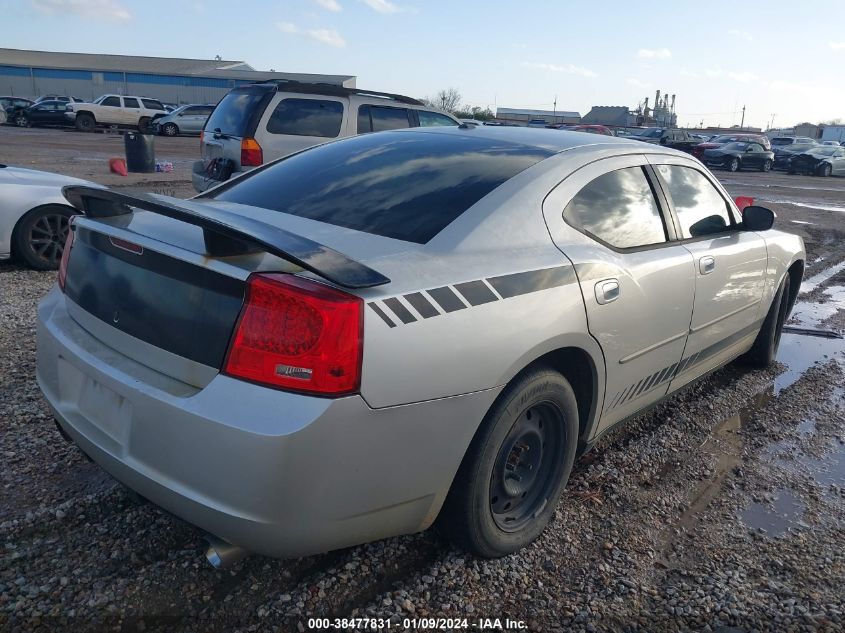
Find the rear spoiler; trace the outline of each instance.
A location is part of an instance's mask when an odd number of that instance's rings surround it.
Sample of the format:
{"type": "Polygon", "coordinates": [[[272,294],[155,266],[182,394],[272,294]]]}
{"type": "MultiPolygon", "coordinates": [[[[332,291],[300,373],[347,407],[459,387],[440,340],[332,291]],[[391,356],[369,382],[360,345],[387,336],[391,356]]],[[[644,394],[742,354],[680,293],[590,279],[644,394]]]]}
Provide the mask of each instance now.
{"type": "Polygon", "coordinates": [[[108,189],[81,185],[63,186],[62,193],[71,205],[93,219],[127,215],[133,213],[133,207],[182,221],[203,228],[207,254],[220,256],[241,254],[263,250],[293,263],[337,285],[352,289],[368,288],[389,283],[389,278],[333,249],[301,236],[258,220],[203,204],[202,213],[191,207],[180,205],[179,201],[142,193],[128,196],[108,189]]]}

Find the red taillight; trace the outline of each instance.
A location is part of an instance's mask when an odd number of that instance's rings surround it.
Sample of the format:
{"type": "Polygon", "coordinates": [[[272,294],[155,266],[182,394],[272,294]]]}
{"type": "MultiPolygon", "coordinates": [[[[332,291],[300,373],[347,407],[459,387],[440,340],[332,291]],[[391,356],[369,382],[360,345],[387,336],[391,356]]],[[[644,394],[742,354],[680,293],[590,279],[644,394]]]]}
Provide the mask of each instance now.
{"type": "Polygon", "coordinates": [[[223,372],[231,376],[263,384],[306,393],[335,396],[352,393],[359,390],[363,344],[363,300],[320,283],[287,274],[254,274],[249,277],[246,298],[225,360],[223,372]]]}
{"type": "Polygon", "coordinates": [[[58,285],[63,292],[65,288],[68,264],[70,254],[74,241],[75,229],[74,225],[76,216],[71,216],[69,219],[68,234],[64,245],[58,273],[58,285]]]}
{"type": "Polygon", "coordinates": [[[241,145],[241,166],[259,166],[263,164],[263,150],[256,140],[252,138],[243,138],[241,145]]]}

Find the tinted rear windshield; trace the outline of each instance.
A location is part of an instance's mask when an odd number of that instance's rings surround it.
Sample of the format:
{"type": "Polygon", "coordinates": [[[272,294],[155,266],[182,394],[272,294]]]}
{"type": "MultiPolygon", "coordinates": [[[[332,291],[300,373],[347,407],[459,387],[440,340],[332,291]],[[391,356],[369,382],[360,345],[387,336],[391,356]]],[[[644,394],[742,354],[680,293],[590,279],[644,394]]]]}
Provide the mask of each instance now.
{"type": "Polygon", "coordinates": [[[210,196],[219,200],[261,207],[373,234],[422,244],[427,242],[475,203],[510,178],[552,154],[551,150],[485,138],[474,138],[463,135],[415,132],[386,132],[360,136],[316,147],[289,157],[240,179],[210,196]]]}
{"type": "Polygon", "coordinates": [[[269,92],[264,88],[244,88],[233,90],[224,96],[212,113],[205,126],[206,131],[215,131],[219,129],[220,133],[240,137],[252,134],[254,128],[261,113],[256,111],[262,100],[269,92]]]}

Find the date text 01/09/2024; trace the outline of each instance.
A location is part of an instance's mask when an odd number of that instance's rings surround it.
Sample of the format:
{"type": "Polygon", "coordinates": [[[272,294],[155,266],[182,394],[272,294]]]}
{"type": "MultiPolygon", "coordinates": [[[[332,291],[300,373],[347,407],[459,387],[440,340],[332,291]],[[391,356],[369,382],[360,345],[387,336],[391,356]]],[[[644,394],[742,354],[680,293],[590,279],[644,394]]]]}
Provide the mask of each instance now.
{"type": "Polygon", "coordinates": [[[394,629],[398,631],[405,630],[453,630],[457,629],[481,631],[510,631],[527,630],[527,624],[521,620],[513,620],[509,618],[478,618],[474,619],[464,618],[405,618],[398,622],[385,618],[368,618],[309,618],[307,622],[308,630],[387,630],[394,629]]]}

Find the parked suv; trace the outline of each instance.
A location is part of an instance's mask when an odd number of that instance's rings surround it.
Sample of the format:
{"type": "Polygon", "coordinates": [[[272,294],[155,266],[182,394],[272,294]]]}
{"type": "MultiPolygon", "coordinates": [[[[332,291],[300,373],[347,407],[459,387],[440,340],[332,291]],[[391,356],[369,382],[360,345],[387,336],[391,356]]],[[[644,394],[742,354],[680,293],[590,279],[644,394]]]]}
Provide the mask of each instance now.
{"type": "Polygon", "coordinates": [[[364,133],[404,128],[460,125],[459,121],[450,115],[427,106],[420,101],[406,96],[327,85],[277,81],[243,86],[233,89],[219,102],[209,118],[201,135],[202,159],[194,164],[192,178],[194,188],[201,192],[228,179],[234,174],[247,171],[270,161],[331,140],[364,133]]]}
{"type": "Polygon", "coordinates": [[[92,103],[70,103],[65,115],[80,131],[91,132],[99,125],[112,125],[124,127],[136,127],[142,131],[146,131],[149,124],[156,115],[165,113],[165,108],[160,101],[144,97],[135,96],[103,95],[92,103]]]}

